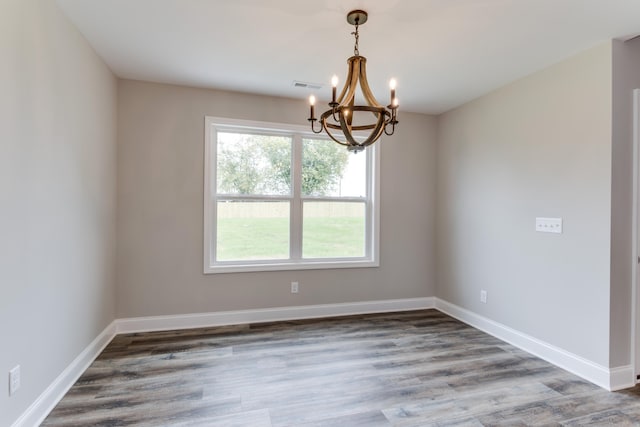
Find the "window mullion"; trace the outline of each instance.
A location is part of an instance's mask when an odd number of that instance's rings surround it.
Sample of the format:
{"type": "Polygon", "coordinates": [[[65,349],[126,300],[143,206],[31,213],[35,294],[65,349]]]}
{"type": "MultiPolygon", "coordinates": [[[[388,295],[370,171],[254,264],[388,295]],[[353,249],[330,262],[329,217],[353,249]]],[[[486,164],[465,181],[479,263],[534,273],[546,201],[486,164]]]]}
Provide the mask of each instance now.
{"type": "Polygon", "coordinates": [[[216,175],[217,153],[217,132],[209,118],[205,118],[205,150],[204,215],[204,232],[205,236],[204,243],[204,250],[205,274],[211,265],[215,262],[216,256],[216,247],[215,242],[217,231],[217,179],[216,175]]]}
{"type": "Polygon", "coordinates": [[[372,242],[373,234],[373,226],[374,216],[372,200],[374,199],[374,185],[375,187],[374,178],[372,172],[373,163],[376,156],[375,151],[378,147],[370,147],[370,149],[366,150],[367,160],[366,164],[367,172],[366,195],[366,204],[365,227],[365,256],[368,258],[372,257],[373,246],[372,242]]]}
{"type": "Polygon", "coordinates": [[[291,181],[292,185],[293,197],[291,204],[290,243],[290,253],[292,260],[300,260],[302,257],[302,203],[301,199],[302,175],[302,136],[299,134],[293,134],[292,161],[292,174],[291,181]]]}
{"type": "Polygon", "coordinates": [[[374,147],[370,147],[367,153],[367,198],[366,233],[365,237],[366,245],[366,257],[372,259],[377,259],[379,255],[379,243],[380,207],[379,195],[380,187],[380,143],[374,147]]]}

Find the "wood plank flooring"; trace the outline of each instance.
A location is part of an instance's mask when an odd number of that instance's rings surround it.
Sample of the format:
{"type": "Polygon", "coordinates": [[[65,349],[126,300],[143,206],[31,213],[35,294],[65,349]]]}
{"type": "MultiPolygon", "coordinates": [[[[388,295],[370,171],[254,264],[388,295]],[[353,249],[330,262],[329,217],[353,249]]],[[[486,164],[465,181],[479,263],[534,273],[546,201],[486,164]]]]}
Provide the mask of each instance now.
{"type": "Polygon", "coordinates": [[[113,340],[44,421],[43,426],[236,426],[240,427],[403,426],[640,425],[640,391],[636,389],[613,393],[608,392],[435,310],[418,311],[163,332],[120,335],[113,340]]]}

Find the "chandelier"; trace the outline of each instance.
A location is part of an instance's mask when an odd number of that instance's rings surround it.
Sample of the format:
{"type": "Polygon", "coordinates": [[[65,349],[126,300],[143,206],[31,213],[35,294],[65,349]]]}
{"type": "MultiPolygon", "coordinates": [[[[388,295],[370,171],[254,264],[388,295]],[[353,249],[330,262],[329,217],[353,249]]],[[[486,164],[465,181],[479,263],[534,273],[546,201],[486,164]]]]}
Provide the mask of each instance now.
{"type": "Polygon", "coordinates": [[[329,109],[322,113],[319,119],[315,117],[315,98],[312,94],[309,99],[310,105],[310,118],[311,128],[314,133],[320,133],[324,131],[336,143],[346,146],[349,151],[358,152],[377,141],[381,136],[383,132],[387,135],[392,135],[398,122],[397,118],[398,100],[395,93],[396,85],[395,79],[390,79],[390,104],[386,107],[380,105],[374,96],[369,86],[366,75],[366,58],[360,55],[358,50],[359,34],[359,26],[367,22],[368,14],[362,10],[353,10],[347,14],[347,22],[355,27],[355,31],[351,33],[355,36],[354,55],[347,60],[348,66],[348,73],[344,86],[338,98],[337,93],[338,78],[334,75],[332,79],[332,99],[329,105],[329,109]],[[367,105],[355,105],[355,97],[358,83],[367,105]],[[369,121],[360,122],[355,119],[357,114],[359,121],[362,116],[369,117],[369,121]],[[316,124],[319,120],[319,129],[316,130],[316,124]]]}

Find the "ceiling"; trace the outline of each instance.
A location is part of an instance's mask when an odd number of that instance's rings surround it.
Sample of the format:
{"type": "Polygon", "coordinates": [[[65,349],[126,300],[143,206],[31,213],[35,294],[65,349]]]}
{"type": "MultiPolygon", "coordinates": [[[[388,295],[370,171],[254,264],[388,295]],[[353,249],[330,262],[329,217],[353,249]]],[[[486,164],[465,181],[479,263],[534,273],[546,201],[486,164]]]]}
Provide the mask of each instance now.
{"type": "Polygon", "coordinates": [[[289,97],[303,99],[313,92],[320,100],[329,100],[331,75],[336,74],[343,80],[347,70],[346,59],[353,54],[353,27],[346,22],[346,13],[353,9],[365,9],[369,14],[368,22],[360,28],[360,54],[368,58],[368,80],[379,101],[387,104],[389,77],[398,79],[398,95],[401,110],[433,114],[444,112],[501,86],[559,61],[571,55],[613,38],[627,39],[640,33],[640,0],[269,0],[55,0],[117,76],[124,78],[289,97]],[[294,87],[294,81],[325,84],[316,91],[294,87]]]}

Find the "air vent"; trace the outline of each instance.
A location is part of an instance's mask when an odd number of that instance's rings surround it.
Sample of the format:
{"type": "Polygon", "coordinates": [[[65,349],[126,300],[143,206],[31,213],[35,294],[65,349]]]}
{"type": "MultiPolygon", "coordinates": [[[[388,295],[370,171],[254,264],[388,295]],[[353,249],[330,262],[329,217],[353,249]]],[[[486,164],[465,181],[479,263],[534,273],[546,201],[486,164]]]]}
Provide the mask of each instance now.
{"type": "Polygon", "coordinates": [[[316,89],[320,89],[325,85],[318,83],[314,83],[298,81],[293,81],[293,86],[297,88],[309,89],[318,90],[316,89]]]}

